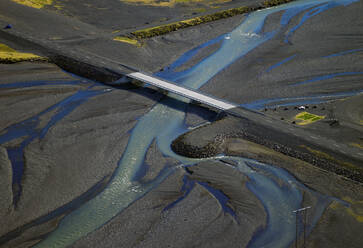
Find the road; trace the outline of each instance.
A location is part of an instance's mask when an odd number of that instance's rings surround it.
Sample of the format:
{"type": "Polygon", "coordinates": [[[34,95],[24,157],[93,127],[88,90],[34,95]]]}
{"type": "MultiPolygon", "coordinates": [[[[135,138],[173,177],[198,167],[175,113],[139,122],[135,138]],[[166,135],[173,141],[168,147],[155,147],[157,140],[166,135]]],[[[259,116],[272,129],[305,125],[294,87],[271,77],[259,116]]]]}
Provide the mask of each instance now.
{"type": "Polygon", "coordinates": [[[196,101],[216,108],[222,110],[227,110],[232,109],[237,107],[237,105],[230,103],[202,93],[196,90],[191,89],[186,87],[180,86],[171,82],[166,81],[165,79],[161,79],[141,72],[135,72],[127,75],[128,77],[133,78],[152,85],[157,87],[182,96],[196,101]]]}

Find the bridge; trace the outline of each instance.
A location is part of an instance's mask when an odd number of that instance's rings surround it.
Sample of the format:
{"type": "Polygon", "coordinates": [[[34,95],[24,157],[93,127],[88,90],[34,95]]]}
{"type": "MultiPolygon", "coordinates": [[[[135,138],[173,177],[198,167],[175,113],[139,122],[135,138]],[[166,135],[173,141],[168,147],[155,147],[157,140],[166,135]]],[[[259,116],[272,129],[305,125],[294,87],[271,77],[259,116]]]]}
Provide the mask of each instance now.
{"type": "Polygon", "coordinates": [[[138,69],[128,65],[123,64],[118,61],[95,54],[90,52],[82,51],[83,54],[87,54],[89,59],[91,56],[93,60],[96,58],[100,59],[102,65],[104,65],[106,61],[110,63],[108,66],[103,68],[119,75],[123,75],[120,79],[114,82],[110,83],[115,85],[130,82],[130,78],[140,81],[175,94],[215,108],[223,111],[227,111],[238,107],[238,105],[234,104],[218,98],[206,94],[194,89],[179,85],[175,83],[158,77],[148,73],[139,71],[138,69]]]}
{"type": "Polygon", "coordinates": [[[132,78],[154,86],[158,88],[162,89],[187,98],[206,105],[225,111],[238,107],[236,105],[209,95],[203,93],[197,90],[189,88],[184,86],[178,85],[174,83],[143,72],[133,72],[125,75],[129,78],[132,78]]]}

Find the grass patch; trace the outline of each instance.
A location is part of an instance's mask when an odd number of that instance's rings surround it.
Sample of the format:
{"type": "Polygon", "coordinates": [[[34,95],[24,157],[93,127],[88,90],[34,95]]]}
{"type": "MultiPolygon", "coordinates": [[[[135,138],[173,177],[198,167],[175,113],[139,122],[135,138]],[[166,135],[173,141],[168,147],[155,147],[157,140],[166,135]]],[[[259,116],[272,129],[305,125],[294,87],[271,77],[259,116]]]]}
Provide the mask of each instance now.
{"type": "Polygon", "coordinates": [[[356,143],[351,143],[351,145],[358,148],[363,149],[363,145],[356,143]]]}
{"type": "Polygon", "coordinates": [[[197,8],[192,10],[197,13],[202,13],[207,11],[207,9],[205,8],[197,8]]]}
{"type": "Polygon", "coordinates": [[[292,2],[294,0],[267,0],[263,2],[263,6],[266,7],[271,7],[280,5],[286,3],[292,2]]]}
{"type": "Polygon", "coordinates": [[[130,44],[136,46],[141,47],[141,43],[136,39],[132,39],[132,38],[122,36],[118,36],[113,39],[113,40],[121,42],[130,44]]]}
{"type": "Polygon", "coordinates": [[[25,61],[46,61],[47,59],[31,53],[25,53],[19,52],[11,48],[4,44],[1,44],[0,42],[0,63],[13,63],[25,61]]]}
{"type": "Polygon", "coordinates": [[[19,4],[21,4],[30,7],[39,9],[45,7],[47,5],[51,5],[53,2],[53,0],[11,0],[19,4]]]}
{"type": "Polygon", "coordinates": [[[306,149],[308,151],[316,156],[333,162],[349,168],[357,170],[362,171],[362,169],[358,167],[351,163],[339,160],[338,160],[332,156],[328,154],[318,150],[315,150],[311,148],[304,145],[301,145],[301,147],[306,149]]]}
{"type": "Polygon", "coordinates": [[[354,201],[351,199],[347,197],[344,197],[343,200],[350,203],[351,205],[348,209],[347,207],[347,212],[359,222],[363,223],[363,200],[359,201],[354,201]]]}
{"type": "Polygon", "coordinates": [[[325,116],[321,116],[313,114],[307,112],[303,112],[298,114],[295,116],[295,119],[299,121],[297,124],[300,125],[307,125],[325,118],[325,116]]]}
{"type": "MultiPolygon", "coordinates": [[[[198,25],[231,17],[247,13],[268,7],[276,6],[282,4],[294,1],[295,0],[267,0],[260,6],[250,7],[244,6],[230,9],[216,12],[212,14],[204,15],[197,17],[167,24],[153,27],[135,31],[131,32],[131,36],[139,40],[167,34],[168,33],[181,29],[198,25]]],[[[197,1],[197,0],[175,0],[172,2],[188,2],[197,1]]],[[[129,0],[131,1],[138,2],[137,0],[129,0]]],[[[223,0],[221,1],[215,1],[218,2],[226,2],[223,0]]],[[[145,2],[153,1],[151,0],[146,0],[145,2]]]]}
{"type": "Polygon", "coordinates": [[[124,3],[132,4],[137,5],[144,5],[160,7],[173,7],[178,4],[187,5],[189,6],[192,5],[200,4],[209,6],[210,5],[222,4],[223,3],[230,2],[233,0],[212,0],[214,1],[208,0],[170,0],[166,1],[154,0],[120,0],[124,3]]]}
{"type": "Polygon", "coordinates": [[[223,11],[220,11],[213,14],[206,15],[185,20],[164,25],[149,28],[132,32],[131,34],[138,39],[143,39],[166,34],[176,30],[194,26],[201,24],[226,18],[241,14],[250,12],[252,8],[246,7],[238,7],[240,8],[235,8],[223,11]]]}
{"type": "Polygon", "coordinates": [[[339,201],[334,201],[330,206],[331,209],[336,210],[340,210],[345,209],[349,215],[350,215],[358,222],[362,223],[363,221],[363,201],[355,201],[348,197],[343,197],[342,201],[348,202],[350,206],[348,207],[345,206],[338,202],[339,201]]]}

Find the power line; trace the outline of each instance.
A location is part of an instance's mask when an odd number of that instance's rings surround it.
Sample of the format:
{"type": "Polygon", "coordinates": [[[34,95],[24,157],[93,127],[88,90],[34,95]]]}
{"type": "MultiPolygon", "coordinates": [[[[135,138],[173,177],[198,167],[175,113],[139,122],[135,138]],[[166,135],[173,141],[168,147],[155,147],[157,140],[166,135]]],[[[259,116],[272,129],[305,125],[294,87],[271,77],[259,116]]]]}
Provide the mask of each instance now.
{"type": "Polygon", "coordinates": [[[310,206],[307,207],[301,208],[293,211],[291,212],[295,213],[296,223],[296,235],[295,244],[295,248],[298,248],[298,244],[299,220],[299,216],[301,216],[302,211],[304,215],[303,222],[303,248],[306,248],[306,233],[307,215],[307,211],[312,207],[310,206]]]}

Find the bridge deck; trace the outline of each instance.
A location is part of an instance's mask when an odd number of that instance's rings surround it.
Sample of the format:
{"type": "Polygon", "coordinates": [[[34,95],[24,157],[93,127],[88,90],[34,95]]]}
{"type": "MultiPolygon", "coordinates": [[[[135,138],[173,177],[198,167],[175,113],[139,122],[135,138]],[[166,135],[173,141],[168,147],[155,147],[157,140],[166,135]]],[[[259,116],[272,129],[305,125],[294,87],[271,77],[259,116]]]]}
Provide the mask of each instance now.
{"type": "Polygon", "coordinates": [[[148,75],[144,73],[140,72],[127,73],[127,77],[133,78],[146,83],[150,84],[154,86],[182,96],[204,104],[214,107],[221,110],[227,110],[232,109],[238,106],[208,95],[202,93],[196,90],[182,86],[176,84],[154,76],[148,75]]]}

